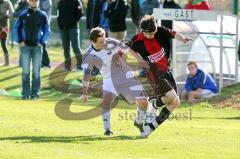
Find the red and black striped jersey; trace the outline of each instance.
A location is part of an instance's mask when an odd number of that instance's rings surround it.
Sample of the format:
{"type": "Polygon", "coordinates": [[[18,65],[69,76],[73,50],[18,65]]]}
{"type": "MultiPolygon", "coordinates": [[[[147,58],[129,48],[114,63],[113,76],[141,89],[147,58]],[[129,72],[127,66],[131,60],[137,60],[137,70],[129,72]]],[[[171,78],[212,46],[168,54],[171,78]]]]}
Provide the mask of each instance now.
{"type": "Polygon", "coordinates": [[[141,32],[134,36],[130,42],[129,41],[129,46],[135,51],[139,53],[143,58],[145,60],[150,62],[151,66],[155,67],[159,70],[164,72],[169,70],[169,64],[168,60],[170,53],[170,40],[175,37],[176,32],[172,30],[168,29],[164,27],[158,27],[154,38],[153,39],[149,39],[145,38],[142,32],[141,32]]]}

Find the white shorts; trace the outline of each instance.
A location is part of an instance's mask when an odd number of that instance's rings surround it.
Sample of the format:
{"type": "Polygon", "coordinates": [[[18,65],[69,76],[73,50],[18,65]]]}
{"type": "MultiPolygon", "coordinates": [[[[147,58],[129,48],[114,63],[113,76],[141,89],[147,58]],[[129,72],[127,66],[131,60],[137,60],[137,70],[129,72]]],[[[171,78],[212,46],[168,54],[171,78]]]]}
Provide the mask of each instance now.
{"type": "Polygon", "coordinates": [[[116,90],[111,79],[107,79],[105,80],[104,78],[103,83],[103,84],[102,88],[104,93],[107,94],[107,92],[111,93],[117,96],[119,95],[116,90]]]}
{"type": "Polygon", "coordinates": [[[202,89],[201,96],[203,98],[209,98],[214,96],[216,95],[218,95],[210,90],[206,89],[202,89]]]}
{"type": "Polygon", "coordinates": [[[121,83],[121,85],[118,85],[114,86],[112,80],[110,79],[108,79],[103,81],[103,95],[110,93],[111,93],[117,96],[121,95],[129,102],[127,103],[133,104],[135,103],[137,99],[144,99],[148,98],[148,97],[143,87],[139,81],[134,79],[128,79],[130,80],[124,83],[121,83]]]}

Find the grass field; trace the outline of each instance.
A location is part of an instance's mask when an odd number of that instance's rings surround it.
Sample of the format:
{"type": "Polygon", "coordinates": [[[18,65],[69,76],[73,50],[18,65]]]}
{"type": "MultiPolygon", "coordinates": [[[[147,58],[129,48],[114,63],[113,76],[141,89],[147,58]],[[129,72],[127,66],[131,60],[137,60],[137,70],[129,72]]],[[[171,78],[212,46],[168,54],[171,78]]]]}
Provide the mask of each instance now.
{"type": "MultiPolygon", "coordinates": [[[[0,159],[26,159],[30,158],[49,159],[73,159],[77,158],[84,159],[113,159],[127,159],[125,158],[136,159],[143,158],[176,159],[240,159],[240,109],[236,109],[221,106],[221,109],[215,101],[214,105],[206,101],[191,106],[183,103],[164,124],[160,126],[157,130],[146,139],[139,138],[139,132],[133,125],[133,119],[135,111],[135,106],[130,106],[121,100],[116,108],[112,110],[112,121],[114,136],[109,138],[103,136],[102,121],[100,116],[87,120],[61,120],[55,113],[55,108],[58,101],[66,97],[73,98],[74,100],[71,106],[71,111],[76,112],[82,112],[94,108],[100,103],[100,99],[91,97],[89,103],[82,103],[79,98],[80,94],[68,94],[49,88],[49,75],[52,70],[43,70],[42,75],[43,79],[42,84],[41,99],[34,101],[22,101],[18,97],[0,96],[0,159]]],[[[21,73],[19,67],[0,67],[0,88],[9,91],[21,88],[21,73]]],[[[220,97],[229,96],[232,92],[239,93],[239,87],[233,87],[231,90],[223,91],[220,97]]],[[[68,75],[66,81],[79,78],[79,73],[75,72],[68,75]]],[[[234,101],[239,104],[240,98],[235,96],[234,101]]],[[[57,56],[62,52],[55,51],[52,56],[57,56]]],[[[58,62],[61,58],[56,57],[58,62]]],[[[18,56],[15,53],[14,58],[18,56]]]]}

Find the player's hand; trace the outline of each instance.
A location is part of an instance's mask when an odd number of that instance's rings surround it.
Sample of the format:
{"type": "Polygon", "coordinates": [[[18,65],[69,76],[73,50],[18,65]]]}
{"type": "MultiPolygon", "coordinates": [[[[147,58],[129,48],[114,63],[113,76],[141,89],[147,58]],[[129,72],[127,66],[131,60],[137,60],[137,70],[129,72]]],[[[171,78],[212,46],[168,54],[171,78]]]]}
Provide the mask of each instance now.
{"type": "Polygon", "coordinates": [[[24,44],[26,43],[23,42],[19,43],[20,48],[21,47],[24,47],[26,45],[24,44]]]}
{"type": "Polygon", "coordinates": [[[43,45],[39,43],[38,45],[41,49],[42,46],[43,45]]]}
{"type": "Polygon", "coordinates": [[[146,70],[150,69],[150,66],[149,62],[145,61],[141,61],[143,62],[139,62],[139,68],[148,69],[146,70]]]}
{"type": "Polygon", "coordinates": [[[193,39],[188,37],[184,37],[182,40],[183,43],[186,43],[190,41],[193,41],[193,39]]]}
{"type": "Polygon", "coordinates": [[[81,99],[83,102],[87,102],[88,100],[88,95],[83,94],[81,97],[81,99]]]}
{"type": "Polygon", "coordinates": [[[120,65],[120,61],[119,63],[121,56],[122,58],[122,54],[124,54],[120,51],[118,51],[115,55],[114,54],[112,59],[114,63],[118,66],[120,65]]]}

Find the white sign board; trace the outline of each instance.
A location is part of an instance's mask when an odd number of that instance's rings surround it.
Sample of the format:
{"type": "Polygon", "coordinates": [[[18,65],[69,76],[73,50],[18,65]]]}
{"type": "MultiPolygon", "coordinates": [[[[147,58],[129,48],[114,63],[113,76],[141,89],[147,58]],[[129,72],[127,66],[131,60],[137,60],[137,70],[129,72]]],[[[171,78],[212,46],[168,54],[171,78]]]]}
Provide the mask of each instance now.
{"type": "Polygon", "coordinates": [[[154,7],[153,14],[157,19],[166,20],[172,20],[195,21],[216,21],[217,19],[218,13],[217,11],[199,10],[195,10],[177,9],[164,9],[155,8],[154,7]]]}

